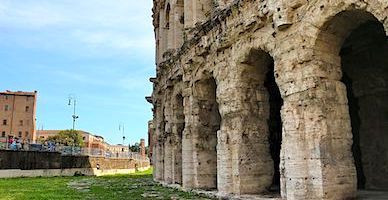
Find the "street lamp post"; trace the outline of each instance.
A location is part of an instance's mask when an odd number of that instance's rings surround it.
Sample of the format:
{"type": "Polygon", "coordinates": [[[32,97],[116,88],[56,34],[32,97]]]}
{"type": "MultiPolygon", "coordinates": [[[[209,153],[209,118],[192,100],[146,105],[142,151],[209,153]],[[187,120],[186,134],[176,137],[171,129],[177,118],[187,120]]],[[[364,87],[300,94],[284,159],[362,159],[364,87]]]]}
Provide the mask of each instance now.
{"type": "MultiPolygon", "coordinates": [[[[75,128],[75,122],[77,118],[78,120],[79,116],[76,115],[76,98],[73,96],[69,96],[69,100],[68,104],[69,106],[73,105],[73,114],[72,116],[73,120],[72,129],[74,132],[75,128]]],[[[73,142],[71,152],[72,155],[74,151],[75,142],[75,140],[73,137],[73,142]]]]}
{"type": "Polygon", "coordinates": [[[123,143],[122,144],[124,145],[126,137],[125,138],[125,134],[124,130],[125,132],[124,128],[125,130],[124,124],[119,124],[119,130],[122,130],[122,134],[123,143]],[[122,126],[122,129],[121,128],[122,126]]]}
{"type": "Polygon", "coordinates": [[[72,129],[74,132],[75,128],[75,122],[77,118],[78,120],[79,116],[76,115],[76,98],[71,96],[69,96],[69,100],[68,104],[70,107],[73,103],[73,114],[72,116],[73,120],[73,124],[72,129]]]}

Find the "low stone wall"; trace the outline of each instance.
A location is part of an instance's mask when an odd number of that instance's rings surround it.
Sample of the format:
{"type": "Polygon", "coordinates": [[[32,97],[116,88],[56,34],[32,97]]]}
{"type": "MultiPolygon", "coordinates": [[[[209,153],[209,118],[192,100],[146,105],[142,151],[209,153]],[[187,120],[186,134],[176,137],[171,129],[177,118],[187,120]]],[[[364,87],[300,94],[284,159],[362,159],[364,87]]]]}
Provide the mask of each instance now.
{"type": "Polygon", "coordinates": [[[61,169],[61,154],[56,152],[44,152],[22,151],[14,151],[0,150],[0,170],[7,169],[19,169],[23,170],[44,169],[61,169]]]}
{"type": "Polygon", "coordinates": [[[86,156],[63,156],[59,153],[53,152],[9,151],[4,150],[0,150],[0,178],[31,177],[44,176],[42,177],[59,176],[72,176],[76,174],[80,174],[92,176],[133,173],[136,171],[143,171],[150,168],[150,163],[147,161],[143,161],[130,159],[118,158],[92,157],[86,156]]]}

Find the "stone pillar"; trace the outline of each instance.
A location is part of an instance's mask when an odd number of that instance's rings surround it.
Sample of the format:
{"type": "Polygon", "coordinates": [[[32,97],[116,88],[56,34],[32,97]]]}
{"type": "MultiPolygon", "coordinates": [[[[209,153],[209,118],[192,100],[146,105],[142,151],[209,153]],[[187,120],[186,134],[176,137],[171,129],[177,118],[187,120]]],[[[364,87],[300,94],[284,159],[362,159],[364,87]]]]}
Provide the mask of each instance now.
{"type": "Polygon", "coordinates": [[[182,183],[182,142],[183,132],[185,124],[184,109],[184,105],[183,98],[181,94],[176,94],[178,95],[174,95],[173,108],[174,117],[173,121],[174,121],[172,129],[173,136],[172,140],[174,144],[173,152],[174,162],[174,166],[173,183],[180,184],[182,183]]]}
{"type": "Polygon", "coordinates": [[[164,181],[164,150],[162,142],[158,139],[158,141],[155,145],[155,153],[153,154],[154,158],[153,157],[154,163],[154,171],[153,175],[155,180],[158,181],[164,181]]]}
{"type": "Polygon", "coordinates": [[[151,160],[151,164],[153,165],[153,154],[154,150],[153,150],[155,142],[155,130],[153,121],[152,120],[148,122],[148,148],[149,146],[148,152],[148,156],[151,160]]]}
{"type": "Polygon", "coordinates": [[[142,158],[146,158],[146,152],[145,145],[145,141],[146,140],[142,139],[140,141],[140,151],[142,158]]]}
{"type": "Polygon", "coordinates": [[[171,184],[173,181],[174,159],[173,152],[174,146],[172,133],[173,121],[173,114],[172,101],[171,103],[172,97],[171,98],[172,92],[172,88],[168,87],[165,91],[165,98],[164,117],[165,121],[164,134],[164,140],[165,138],[164,145],[164,181],[171,184]]]}
{"type": "Polygon", "coordinates": [[[195,115],[192,112],[193,100],[192,91],[191,87],[183,91],[184,103],[185,125],[183,132],[182,139],[182,186],[187,189],[194,188],[194,179],[195,175],[194,170],[194,159],[193,161],[194,152],[192,131],[191,131],[194,124],[195,115]]]}
{"type": "Polygon", "coordinates": [[[188,114],[185,114],[187,124],[184,132],[183,147],[183,155],[184,159],[183,168],[183,183],[185,187],[205,189],[215,189],[217,186],[217,156],[216,151],[217,137],[216,133],[219,128],[220,117],[218,111],[218,105],[216,101],[215,93],[216,85],[214,79],[206,77],[198,81],[193,81],[193,92],[190,98],[190,109],[188,114]],[[187,167],[190,169],[185,169],[187,167]]]}
{"type": "Polygon", "coordinates": [[[173,5],[169,4],[166,5],[165,14],[165,18],[166,22],[165,26],[166,36],[166,50],[169,50],[174,48],[174,23],[175,25],[174,16],[173,9],[174,9],[173,5]]]}
{"type": "MultiPolygon", "coordinates": [[[[240,61],[235,64],[229,65],[230,69],[225,77],[220,78],[218,93],[218,100],[220,104],[220,111],[222,118],[221,130],[218,135],[218,163],[219,176],[218,185],[220,193],[249,194],[256,194],[264,192],[271,186],[273,175],[273,162],[270,154],[270,150],[268,140],[269,133],[267,121],[269,117],[269,110],[268,95],[264,83],[266,68],[266,63],[256,63],[253,65],[245,64],[240,61]]],[[[265,58],[260,59],[265,60],[265,58]]]]}
{"type": "Polygon", "coordinates": [[[172,150],[173,152],[173,147],[171,139],[171,136],[167,136],[166,140],[164,144],[164,182],[170,184],[173,182],[173,157],[172,150]]]}
{"type": "Polygon", "coordinates": [[[159,26],[155,28],[155,61],[157,66],[160,62],[161,60],[161,56],[160,49],[161,51],[160,41],[161,37],[160,39],[160,26],[159,26]]]}
{"type": "Polygon", "coordinates": [[[156,110],[155,115],[154,121],[155,127],[155,141],[153,158],[154,162],[154,171],[153,176],[154,174],[154,179],[158,181],[163,181],[164,179],[164,140],[162,136],[164,131],[164,118],[163,109],[164,111],[162,104],[158,101],[156,101],[154,106],[156,110]]]}
{"type": "Polygon", "coordinates": [[[174,40],[173,48],[179,48],[182,46],[184,38],[183,39],[184,33],[184,6],[183,4],[179,4],[179,1],[177,1],[177,4],[175,4],[173,12],[173,25],[174,23],[173,30],[173,42],[174,40]]]}
{"type": "Polygon", "coordinates": [[[194,14],[193,12],[194,0],[184,0],[184,29],[188,29],[193,28],[195,24],[194,23],[194,14]]]}
{"type": "Polygon", "coordinates": [[[333,199],[354,198],[356,194],[356,173],[351,150],[352,138],[345,86],[339,80],[341,76],[340,67],[340,60],[338,56],[327,57],[327,53],[314,55],[314,59],[304,62],[299,61],[312,54],[313,50],[295,50],[295,52],[284,53],[278,62],[276,72],[284,102],[282,110],[283,128],[283,135],[281,159],[281,168],[282,196],[290,200],[305,199],[333,199]]]}
{"type": "Polygon", "coordinates": [[[164,10],[160,10],[159,15],[159,19],[160,21],[159,26],[159,30],[157,36],[158,34],[159,48],[158,52],[159,54],[159,63],[164,61],[163,56],[167,49],[167,30],[165,26],[165,14],[164,10]]]}

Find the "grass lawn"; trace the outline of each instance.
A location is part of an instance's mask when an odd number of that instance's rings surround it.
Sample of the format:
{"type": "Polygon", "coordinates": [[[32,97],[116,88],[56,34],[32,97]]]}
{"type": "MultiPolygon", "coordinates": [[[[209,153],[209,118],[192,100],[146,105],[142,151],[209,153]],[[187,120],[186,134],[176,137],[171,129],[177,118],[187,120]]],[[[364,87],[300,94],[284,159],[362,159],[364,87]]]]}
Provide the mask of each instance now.
{"type": "Polygon", "coordinates": [[[163,187],[152,180],[152,170],[151,170],[130,175],[120,175],[100,177],[65,177],[43,178],[27,178],[5,179],[0,179],[0,200],[55,200],[59,199],[78,200],[90,200],[99,199],[103,200],[116,199],[210,199],[205,197],[196,195],[192,193],[183,192],[175,189],[163,187]]]}

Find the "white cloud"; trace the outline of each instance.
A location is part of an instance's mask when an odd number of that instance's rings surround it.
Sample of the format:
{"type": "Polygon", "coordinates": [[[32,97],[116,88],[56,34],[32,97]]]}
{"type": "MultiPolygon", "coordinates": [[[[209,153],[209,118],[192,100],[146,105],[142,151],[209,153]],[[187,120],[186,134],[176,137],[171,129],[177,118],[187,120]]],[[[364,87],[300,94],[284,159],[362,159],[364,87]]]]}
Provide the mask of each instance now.
{"type": "Polygon", "coordinates": [[[20,33],[37,32],[14,41],[29,48],[41,48],[47,50],[54,49],[59,50],[62,48],[67,51],[74,51],[74,49],[96,55],[111,55],[122,54],[127,55],[139,51],[153,52],[154,44],[151,16],[151,10],[152,1],[126,0],[117,0],[113,1],[101,0],[84,0],[80,1],[72,0],[63,0],[59,1],[47,0],[0,0],[0,26],[5,30],[16,30],[20,33]]]}
{"type": "MultiPolygon", "coordinates": [[[[53,70],[51,73],[52,76],[57,77],[57,80],[60,80],[66,83],[71,83],[90,86],[98,88],[100,87],[115,88],[119,90],[130,92],[134,92],[136,91],[143,90],[146,88],[151,88],[151,84],[148,79],[143,76],[139,75],[137,76],[133,74],[137,74],[136,73],[125,75],[117,73],[110,73],[109,80],[106,80],[104,76],[104,71],[96,73],[97,72],[91,72],[88,74],[83,73],[79,73],[72,71],[57,70],[53,70]]],[[[112,72],[110,68],[106,68],[106,73],[112,72]]]]}
{"type": "Polygon", "coordinates": [[[152,51],[154,47],[154,42],[151,36],[133,37],[129,34],[124,34],[123,32],[105,31],[95,31],[75,30],[72,34],[73,37],[81,42],[86,44],[93,48],[101,47],[109,49],[132,50],[140,48],[152,51]]]}
{"type": "Polygon", "coordinates": [[[135,28],[142,28],[137,25],[140,24],[148,24],[149,28],[151,18],[150,11],[151,1],[146,2],[135,0],[117,0],[113,1],[99,0],[84,0],[80,1],[70,0],[55,1],[51,0],[0,0],[0,23],[17,26],[23,26],[19,28],[38,28],[54,26],[59,26],[66,27],[70,26],[77,27],[102,27],[125,28],[127,26],[138,26],[135,28]]]}
{"type": "Polygon", "coordinates": [[[3,26],[8,26],[26,28],[40,28],[45,27],[62,24],[66,21],[66,17],[53,9],[46,5],[40,4],[27,4],[29,5],[15,3],[16,1],[8,1],[2,0],[4,1],[0,1],[0,21],[3,26]]]}

